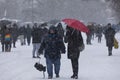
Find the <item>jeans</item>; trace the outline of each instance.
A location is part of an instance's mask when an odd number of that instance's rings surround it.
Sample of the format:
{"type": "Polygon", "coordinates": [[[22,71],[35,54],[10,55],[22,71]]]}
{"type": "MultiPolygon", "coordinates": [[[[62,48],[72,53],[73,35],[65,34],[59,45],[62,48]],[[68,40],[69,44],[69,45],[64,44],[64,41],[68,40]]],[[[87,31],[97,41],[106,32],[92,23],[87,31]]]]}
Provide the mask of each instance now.
{"type": "Polygon", "coordinates": [[[38,51],[40,47],[40,43],[33,43],[33,52],[32,50],[33,56],[38,56],[38,51]]]}
{"type": "Polygon", "coordinates": [[[47,55],[46,58],[47,70],[49,76],[53,77],[53,64],[54,66],[54,70],[56,75],[59,75],[60,68],[61,62],[60,63],[60,58],[54,59],[50,59],[47,55]]]}

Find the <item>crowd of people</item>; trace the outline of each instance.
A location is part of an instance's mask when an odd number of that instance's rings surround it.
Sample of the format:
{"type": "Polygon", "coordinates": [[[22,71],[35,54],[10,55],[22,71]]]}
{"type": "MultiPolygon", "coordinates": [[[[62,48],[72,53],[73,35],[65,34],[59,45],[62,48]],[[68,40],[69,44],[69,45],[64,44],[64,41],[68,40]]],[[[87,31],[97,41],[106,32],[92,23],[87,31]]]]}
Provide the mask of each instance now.
{"type": "MultiPolygon", "coordinates": [[[[28,46],[32,43],[33,44],[32,57],[35,58],[40,58],[40,55],[43,53],[46,59],[46,62],[48,75],[48,79],[52,79],[53,77],[53,63],[55,70],[56,78],[60,77],[59,73],[60,71],[60,67],[61,63],[60,58],[61,60],[61,54],[65,54],[67,51],[68,59],[72,60],[71,61],[72,69],[73,70],[73,74],[71,77],[71,78],[76,79],[78,79],[79,64],[79,60],[80,52],[84,50],[84,43],[83,38],[81,34],[81,31],[74,29],[69,26],[66,27],[66,30],[64,30],[61,23],[59,23],[56,27],[53,25],[48,28],[42,26],[35,23],[31,28],[29,24],[20,27],[16,24],[3,25],[1,28],[0,33],[1,37],[0,37],[2,48],[2,52],[10,52],[12,47],[14,48],[18,47],[16,45],[16,41],[19,39],[21,43],[21,46],[25,45],[29,45],[28,46]],[[68,43],[67,47],[66,45],[65,47],[65,43],[68,43]]],[[[89,29],[89,33],[86,34],[87,37],[86,42],[87,45],[91,45],[93,43],[90,41],[94,39],[94,37],[98,37],[98,43],[101,43],[101,39],[104,33],[106,41],[106,45],[108,48],[108,56],[112,56],[112,49],[114,45],[114,39],[116,31],[113,29],[111,24],[110,23],[105,26],[107,27],[101,27],[101,25],[96,25],[96,26],[92,24],[87,25],[88,29],[89,29]]]]}

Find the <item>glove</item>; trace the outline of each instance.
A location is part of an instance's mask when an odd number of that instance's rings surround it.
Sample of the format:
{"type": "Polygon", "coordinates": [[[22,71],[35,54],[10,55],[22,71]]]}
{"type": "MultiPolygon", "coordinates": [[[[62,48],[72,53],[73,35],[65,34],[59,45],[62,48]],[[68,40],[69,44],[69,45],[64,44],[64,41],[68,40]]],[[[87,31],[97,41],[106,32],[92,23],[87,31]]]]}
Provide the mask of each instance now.
{"type": "Polygon", "coordinates": [[[38,51],[38,55],[42,55],[43,53],[43,51],[39,49],[38,51]]]}
{"type": "Polygon", "coordinates": [[[61,51],[62,54],[65,54],[66,52],[66,50],[61,51]]]}

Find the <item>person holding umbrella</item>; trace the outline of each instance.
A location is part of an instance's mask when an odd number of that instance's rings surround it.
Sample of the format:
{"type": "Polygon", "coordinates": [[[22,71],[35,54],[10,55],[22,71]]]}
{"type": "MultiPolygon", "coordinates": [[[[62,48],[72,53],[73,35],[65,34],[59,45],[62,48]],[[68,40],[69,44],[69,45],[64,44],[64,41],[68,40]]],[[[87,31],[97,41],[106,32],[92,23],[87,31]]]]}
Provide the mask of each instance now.
{"type": "Polygon", "coordinates": [[[85,46],[84,45],[83,39],[81,33],[81,31],[85,32],[89,32],[89,30],[83,23],[78,20],[72,19],[63,19],[62,21],[66,23],[67,24],[65,37],[64,38],[65,43],[68,43],[67,48],[68,52],[67,50],[68,59],[72,60],[71,61],[72,66],[73,74],[71,77],[71,78],[76,79],[78,79],[78,75],[79,65],[79,60],[80,52],[83,51],[85,46]]]}
{"type": "Polygon", "coordinates": [[[64,41],[65,39],[65,43],[68,43],[68,52],[67,50],[68,55],[68,59],[72,60],[71,61],[73,72],[73,76],[72,74],[71,78],[76,79],[78,79],[78,75],[79,61],[80,51],[81,51],[85,48],[83,47],[82,47],[84,43],[83,44],[83,39],[80,31],[77,30],[68,26],[67,27],[67,31],[65,37],[64,41]]]}

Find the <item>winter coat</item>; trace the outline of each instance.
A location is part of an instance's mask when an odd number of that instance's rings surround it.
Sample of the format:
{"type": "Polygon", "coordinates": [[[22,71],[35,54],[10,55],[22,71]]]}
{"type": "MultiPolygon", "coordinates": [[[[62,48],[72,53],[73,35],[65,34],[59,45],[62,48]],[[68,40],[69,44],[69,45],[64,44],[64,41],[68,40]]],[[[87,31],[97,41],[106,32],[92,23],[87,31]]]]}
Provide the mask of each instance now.
{"type": "Polygon", "coordinates": [[[13,42],[17,41],[18,34],[18,30],[17,26],[12,28],[12,32],[11,33],[13,42]]]}
{"type": "Polygon", "coordinates": [[[1,44],[4,44],[5,40],[5,32],[6,26],[3,26],[0,31],[1,37],[1,44]]]}
{"type": "Polygon", "coordinates": [[[76,29],[68,28],[67,26],[67,33],[66,31],[65,39],[64,39],[67,44],[68,42],[68,53],[67,51],[68,55],[69,60],[70,59],[74,59],[79,58],[80,50],[79,48],[83,45],[83,39],[80,31],[74,30],[76,29]]]}
{"type": "Polygon", "coordinates": [[[38,28],[33,28],[31,35],[32,33],[32,43],[41,43],[42,35],[42,30],[38,28]]]}
{"type": "Polygon", "coordinates": [[[27,26],[26,30],[26,34],[27,38],[30,38],[31,36],[32,29],[28,26],[27,26]]]}
{"type": "Polygon", "coordinates": [[[57,26],[57,32],[63,39],[64,35],[64,30],[61,23],[60,22],[57,26]]]}
{"type": "Polygon", "coordinates": [[[114,42],[115,30],[113,28],[109,27],[105,32],[106,45],[106,46],[113,47],[114,46],[114,42]]]}
{"type": "Polygon", "coordinates": [[[61,58],[61,53],[65,53],[65,46],[61,37],[56,33],[53,34],[49,33],[43,38],[43,39],[41,43],[40,50],[39,48],[39,52],[41,55],[44,49],[45,54],[44,52],[44,55],[47,59],[48,56],[50,59],[56,59],[61,58]]]}

